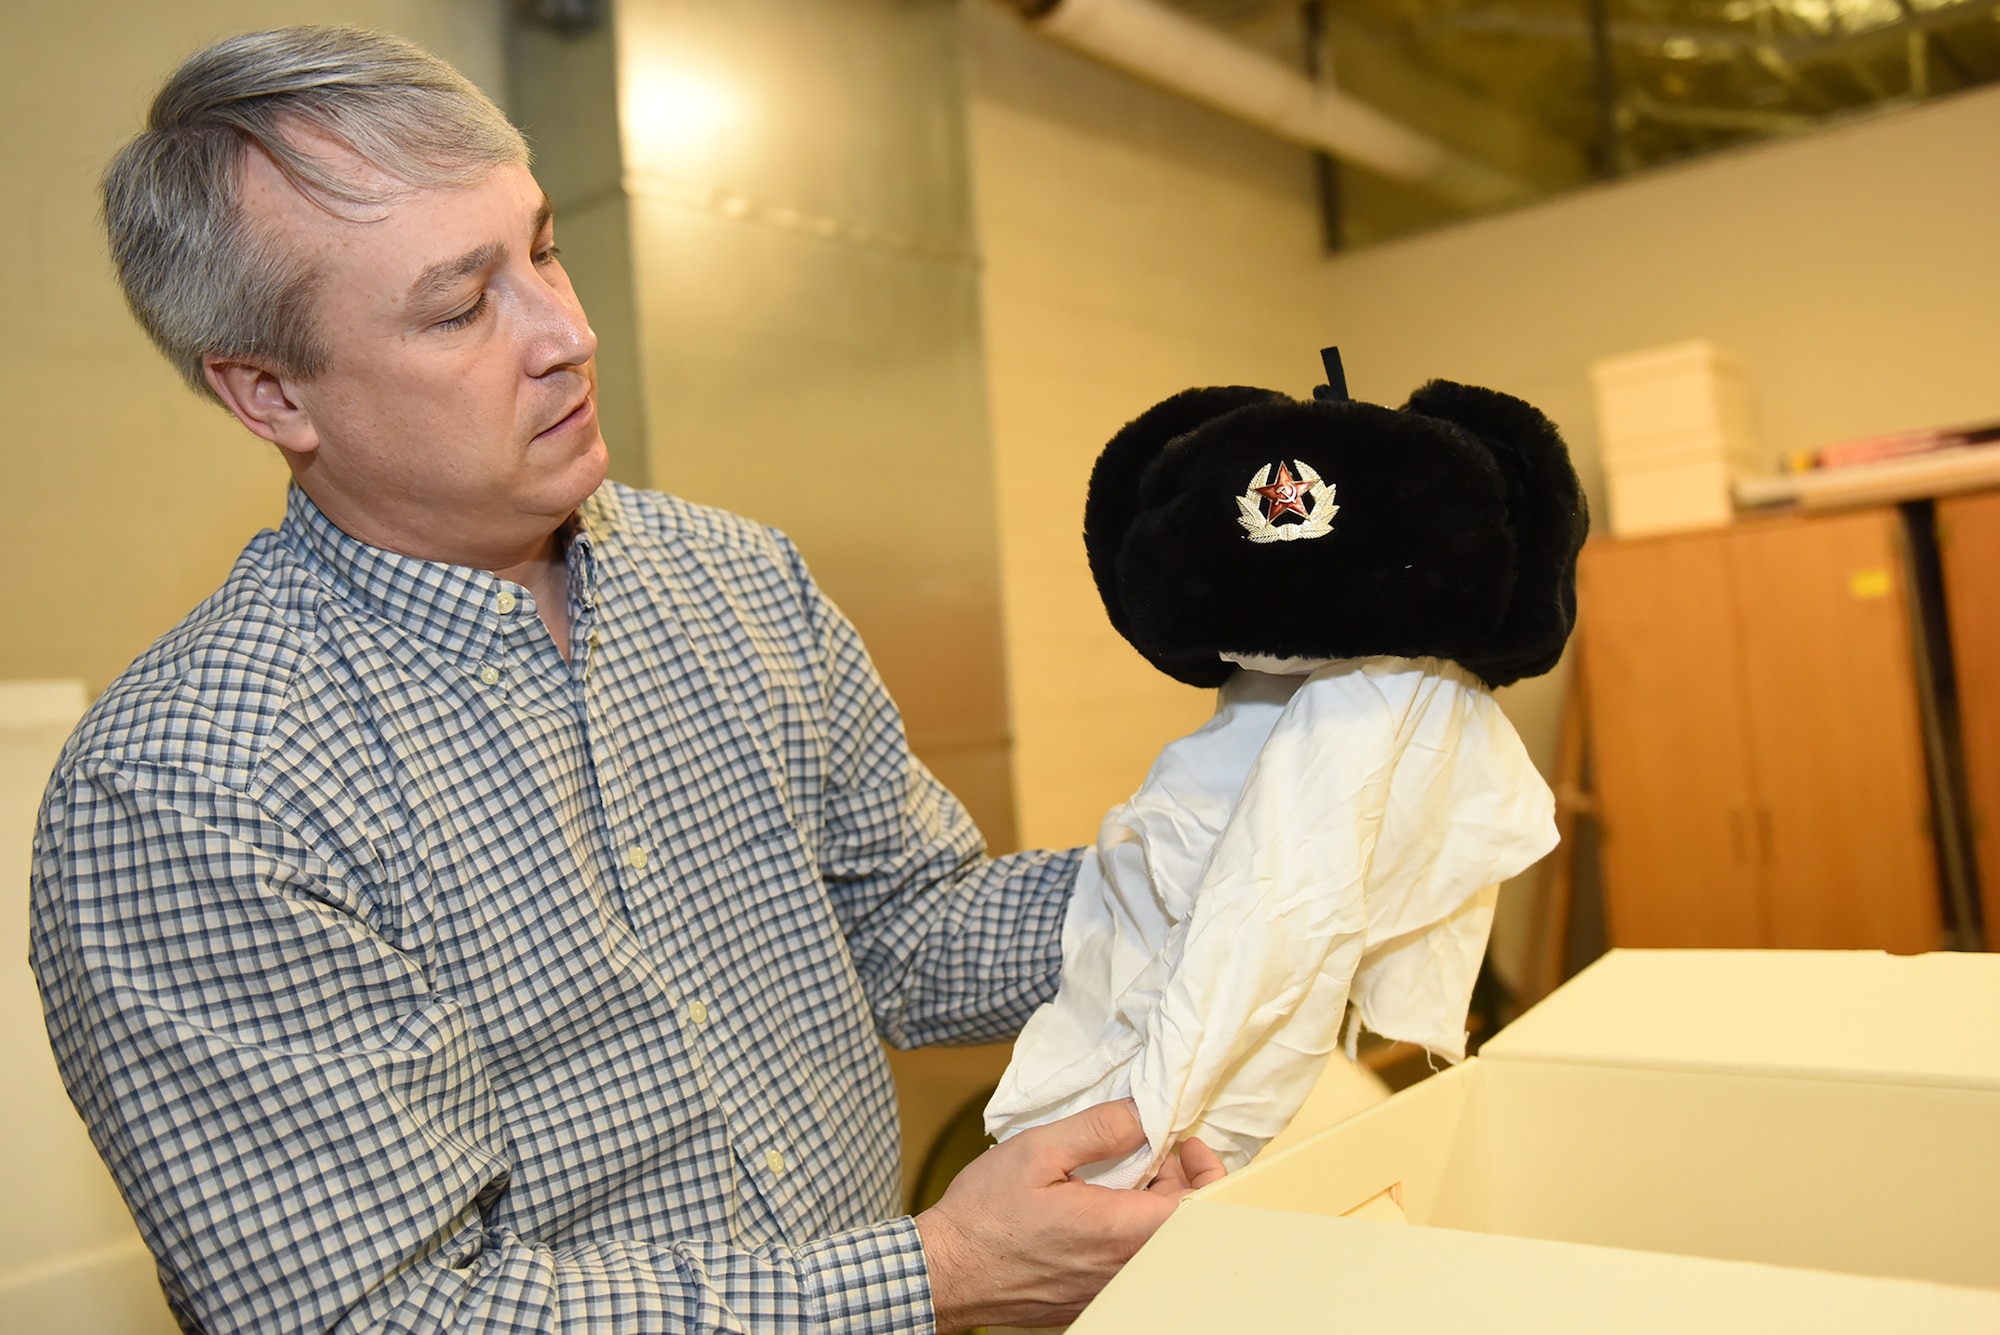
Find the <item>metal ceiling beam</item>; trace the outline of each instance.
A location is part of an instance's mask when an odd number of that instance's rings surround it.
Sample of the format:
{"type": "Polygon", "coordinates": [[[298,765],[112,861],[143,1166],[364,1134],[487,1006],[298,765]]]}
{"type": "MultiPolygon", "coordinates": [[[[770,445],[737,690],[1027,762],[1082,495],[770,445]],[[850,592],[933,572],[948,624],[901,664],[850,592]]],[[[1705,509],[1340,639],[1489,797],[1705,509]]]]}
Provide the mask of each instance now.
{"type": "Polygon", "coordinates": [[[1328,3],[1328,79],[1348,94],[1474,158],[1529,183],[1538,193],[1567,187],[1591,177],[1590,146],[1552,131],[1533,106],[1500,101],[1476,80],[1425,62],[1411,48],[1405,33],[1372,24],[1357,16],[1352,3],[1328,3]]]}
{"type": "MultiPolygon", "coordinates": [[[[1346,244],[1343,190],[1338,160],[1321,147],[1312,153],[1317,201],[1319,205],[1323,249],[1330,254],[1340,252],[1346,244]]],[[[1316,86],[1330,82],[1325,0],[1305,0],[1300,12],[1305,74],[1316,86]]]]}
{"type": "MultiPolygon", "coordinates": [[[[1892,95],[1868,66],[1863,52],[1850,45],[1841,45],[1834,50],[1835,58],[1848,68],[1869,98],[1879,102],[1889,101],[1892,95]]],[[[1837,8],[1829,6],[1828,21],[1838,39],[1849,32],[1837,8]]],[[[1777,6],[1772,6],[1782,17],[1791,18],[1788,12],[1777,6]]],[[[1869,29],[1870,34],[1880,29],[1869,29]]]]}
{"type": "MultiPolygon", "coordinates": [[[[1974,81],[1974,76],[1952,46],[1946,42],[1942,35],[1919,28],[1912,35],[1912,51],[1916,54],[1928,49],[1951,71],[1961,87],[1974,81]]],[[[1917,20],[1920,16],[1910,0],[1894,0],[1906,20],[1917,20]]]]}
{"type": "Polygon", "coordinates": [[[1751,53],[1757,64],[1781,82],[1809,106],[1821,111],[1828,110],[1831,104],[1824,92],[1811,84],[1791,61],[1773,45],[1766,44],[1754,48],[1751,53]]]}
{"type": "MultiPolygon", "coordinates": [[[[1901,20],[1864,29],[1848,29],[1829,36],[1773,37],[1750,28],[1691,24],[1612,22],[1607,27],[1614,44],[1658,50],[1671,41],[1691,41],[1703,47],[1737,53],[1771,46],[1794,63],[1843,58],[1857,45],[1903,41],[1912,32],[1924,33],[1974,20],[1983,13],[2000,12],[2000,0],[1963,0],[1959,3],[1919,12],[1907,10],[1901,20]]],[[[1519,14],[1487,10],[1465,10],[1433,16],[1417,26],[1425,36],[1449,32],[1517,36],[1584,42],[1591,38],[1587,19],[1519,14]]]]}
{"type": "Polygon", "coordinates": [[[1300,72],[1152,0],[1004,0],[1039,34],[1295,143],[1325,151],[1464,206],[1482,208],[1525,200],[1535,192],[1527,182],[1465,155],[1333,87],[1315,84],[1300,72]]]}
{"type": "Polygon", "coordinates": [[[1626,94],[1622,102],[1637,116],[1658,122],[1690,128],[1747,131],[1763,134],[1787,133],[1810,127],[1818,122],[1812,116],[1749,108],[1667,104],[1653,98],[1640,89],[1632,88],[1626,94]]]}
{"type": "Polygon", "coordinates": [[[1607,0],[1586,0],[1586,13],[1591,50],[1593,98],[1597,124],[1594,158],[1598,175],[1606,179],[1618,176],[1623,170],[1622,138],[1618,121],[1618,99],[1616,70],[1612,52],[1607,0]]]}

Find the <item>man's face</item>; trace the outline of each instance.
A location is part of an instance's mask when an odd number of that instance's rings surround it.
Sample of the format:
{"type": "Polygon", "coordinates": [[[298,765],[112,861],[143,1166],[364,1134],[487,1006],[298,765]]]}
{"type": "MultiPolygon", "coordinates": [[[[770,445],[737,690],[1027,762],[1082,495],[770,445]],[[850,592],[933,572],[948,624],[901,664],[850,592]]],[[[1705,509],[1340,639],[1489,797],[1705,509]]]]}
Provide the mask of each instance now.
{"type": "Polygon", "coordinates": [[[504,166],[473,187],[407,192],[390,204],[357,216],[335,217],[298,194],[260,154],[251,153],[245,162],[242,203],[249,224],[297,251],[321,276],[313,317],[331,364],[311,380],[283,379],[283,394],[298,410],[290,438],[278,438],[301,485],[331,519],[362,541],[415,556],[489,568],[507,566],[549,535],[605,478],[608,460],[595,413],[595,339],[555,252],[548,201],[524,167],[504,166]]]}

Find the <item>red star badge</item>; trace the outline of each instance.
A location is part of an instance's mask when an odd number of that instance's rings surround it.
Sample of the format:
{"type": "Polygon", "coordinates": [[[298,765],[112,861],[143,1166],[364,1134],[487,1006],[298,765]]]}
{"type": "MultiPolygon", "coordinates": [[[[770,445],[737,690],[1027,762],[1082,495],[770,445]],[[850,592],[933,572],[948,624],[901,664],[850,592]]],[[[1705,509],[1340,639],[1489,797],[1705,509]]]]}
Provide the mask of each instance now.
{"type": "Polygon", "coordinates": [[[1272,484],[1253,489],[1269,502],[1267,520],[1275,521],[1280,515],[1288,512],[1297,514],[1302,520],[1309,517],[1304,501],[1309,492],[1308,486],[1293,478],[1286,464],[1281,461],[1276,479],[1272,484]]]}

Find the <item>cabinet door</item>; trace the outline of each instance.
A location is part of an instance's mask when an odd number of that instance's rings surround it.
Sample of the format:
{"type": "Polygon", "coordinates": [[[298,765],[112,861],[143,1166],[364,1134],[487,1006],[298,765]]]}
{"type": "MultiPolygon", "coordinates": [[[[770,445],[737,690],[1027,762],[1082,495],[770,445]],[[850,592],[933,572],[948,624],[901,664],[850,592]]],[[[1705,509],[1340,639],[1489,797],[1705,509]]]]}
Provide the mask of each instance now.
{"type": "Polygon", "coordinates": [[[1987,949],[2000,951],[2000,491],[1939,501],[1937,511],[1971,811],[1971,822],[1982,895],[1987,949]]]}
{"type": "Polygon", "coordinates": [[[1844,516],[1763,521],[1732,529],[1730,548],[1753,770],[1759,797],[1758,841],[1772,946],[1928,951],[1940,945],[1940,914],[1908,608],[1908,588],[1897,512],[1879,509],[1844,516]]]}
{"type": "Polygon", "coordinates": [[[1579,569],[1583,669],[1590,716],[1595,791],[1604,833],[1602,852],[1608,938],[1614,946],[1752,947],[1767,944],[1752,847],[1751,782],[1736,661],[1727,543],[1722,532],[1588,544],[1579,569]]]}

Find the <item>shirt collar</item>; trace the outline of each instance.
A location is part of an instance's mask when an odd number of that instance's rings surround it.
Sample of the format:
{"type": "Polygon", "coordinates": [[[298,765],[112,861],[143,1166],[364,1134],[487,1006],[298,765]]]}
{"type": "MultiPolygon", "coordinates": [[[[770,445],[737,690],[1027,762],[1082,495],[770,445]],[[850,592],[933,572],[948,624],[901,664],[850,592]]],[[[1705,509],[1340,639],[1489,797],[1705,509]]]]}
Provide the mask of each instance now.
{"type": "MultiPolygon", "coordinates": [[[[520,587],[485,570],[424,560],[373,547],[348,535],[327,518],[297,485],[290,488],[280,538],[317,573],[372,614],[415,635],[456,659],[477,660],[486,654],[500,628],[500,596],[504,591],[520,597],[520,587]]],[[[570,534],[566,549],[572,616],[594,607],[597,582],[592,533],[614,529],[618,511],[614,500],[608,507],[593,496],[567,525],[570,534]]]]}

